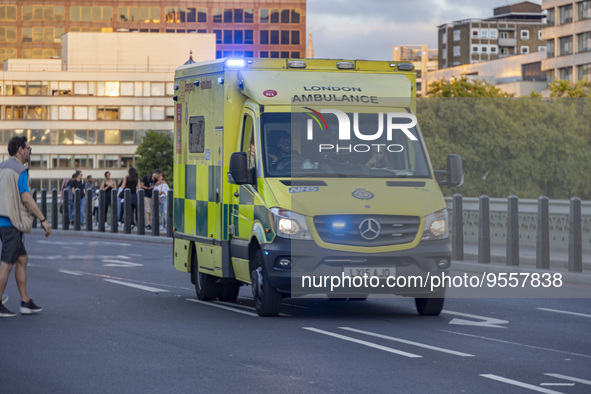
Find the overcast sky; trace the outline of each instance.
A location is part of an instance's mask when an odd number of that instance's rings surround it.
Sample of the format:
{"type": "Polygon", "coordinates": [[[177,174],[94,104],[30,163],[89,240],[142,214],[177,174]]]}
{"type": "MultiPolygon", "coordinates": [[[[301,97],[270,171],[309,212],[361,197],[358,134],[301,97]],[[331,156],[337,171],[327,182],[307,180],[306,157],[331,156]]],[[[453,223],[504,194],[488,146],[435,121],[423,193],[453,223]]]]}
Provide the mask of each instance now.
{"type": "MultiPolygon", "coordinates": [[[[394,45],[407,45],[428,44],[430,48],[437,48],[437,25],[468,18],[485,18],[493,15],[493,8],[504,5],[519,2],[519,0],[351,0],[307,0],[307,29],[312,31],[315,57],[326,58],[340,58],[386,60],[392,60],[392,49],[394,45]]],[[[539,4],[541,0],[531,0],[539,4]]]]}

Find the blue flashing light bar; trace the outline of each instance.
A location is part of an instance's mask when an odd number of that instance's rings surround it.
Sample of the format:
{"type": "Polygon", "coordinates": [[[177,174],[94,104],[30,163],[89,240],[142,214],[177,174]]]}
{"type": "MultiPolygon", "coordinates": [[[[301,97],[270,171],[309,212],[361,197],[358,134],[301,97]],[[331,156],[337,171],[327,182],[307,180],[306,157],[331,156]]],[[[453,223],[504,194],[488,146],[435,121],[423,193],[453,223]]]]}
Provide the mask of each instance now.
{"type": "Polygon", "coordinates": [[[226,65],[229,67],[243,67],[246,65],[246,61],[243,59],[229,59],[226,61],[226,65]]]}
{"type": "Polygon", "coordinates": [[[334,229],[344,229],[346,227],[346,223],[343,221],[336,221],[332,223],[333,230],[334,229]]]}

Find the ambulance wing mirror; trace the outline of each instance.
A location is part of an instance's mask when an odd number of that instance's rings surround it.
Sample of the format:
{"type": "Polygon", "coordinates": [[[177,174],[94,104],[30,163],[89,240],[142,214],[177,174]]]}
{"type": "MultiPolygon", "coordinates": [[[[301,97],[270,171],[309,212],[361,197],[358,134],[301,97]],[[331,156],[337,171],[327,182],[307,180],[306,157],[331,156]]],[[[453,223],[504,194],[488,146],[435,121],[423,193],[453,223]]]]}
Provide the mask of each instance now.
{"type": "Polygon", "coordinates": [[[247,154],[244,152],[236,152],[231,155],[228,176],[228,182],[232,184],[242,185],[250,183],[250,174],[248,170],[247,163],[247,154]]]}
{"type": "Polygon", "coordinates": [[[449,154],[447,157],[447,170],[435,171],[436,179],[440,185],[451,186],[460,186],[463,184],[464,180],[463,170],[461,156],[454,154],[449,154]]]}

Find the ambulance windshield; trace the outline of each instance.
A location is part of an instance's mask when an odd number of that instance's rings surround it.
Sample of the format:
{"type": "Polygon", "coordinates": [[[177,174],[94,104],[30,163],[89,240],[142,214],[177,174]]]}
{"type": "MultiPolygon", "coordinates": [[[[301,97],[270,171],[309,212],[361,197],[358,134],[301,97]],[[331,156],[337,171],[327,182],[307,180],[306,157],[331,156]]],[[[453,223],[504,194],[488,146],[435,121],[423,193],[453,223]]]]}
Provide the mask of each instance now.
{"type": "Polygon", "coordinates": [[[263,162],[265,175],[271,177],[343,177],[366,178],[370,177],[383,178],[431,178],[425,154],[416,125],[416,118],[407,112],[359,113],[347,113],[336,110],[311,110],[306,112],[280,113],[262,113],[261,127],[263,162]]]}

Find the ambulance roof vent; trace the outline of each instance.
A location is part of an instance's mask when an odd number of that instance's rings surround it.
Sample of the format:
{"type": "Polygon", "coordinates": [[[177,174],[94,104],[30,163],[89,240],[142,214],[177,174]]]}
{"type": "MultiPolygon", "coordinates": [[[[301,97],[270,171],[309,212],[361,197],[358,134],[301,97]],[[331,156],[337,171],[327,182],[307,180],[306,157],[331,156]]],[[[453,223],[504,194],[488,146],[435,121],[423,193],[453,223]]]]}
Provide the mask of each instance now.
{"type": "Polygon", "coordinates": [[[306,68],[306,62],[303,60],[292,60],[288,62],[288,67],[291,68],[306,68]]]}
{"type": "Polygon", "coordinates": [[[340,69],[354,69],[355,64],[353,63],[355,62],[337,62],[337,68],[340,69]]]}
{"type": "Polygon", "coordinates": [[[414,68],[413,64],[409,63],[399,63],[397,66],[398,70],[403,71],[410,71],[414,70],[414,68]]]}

